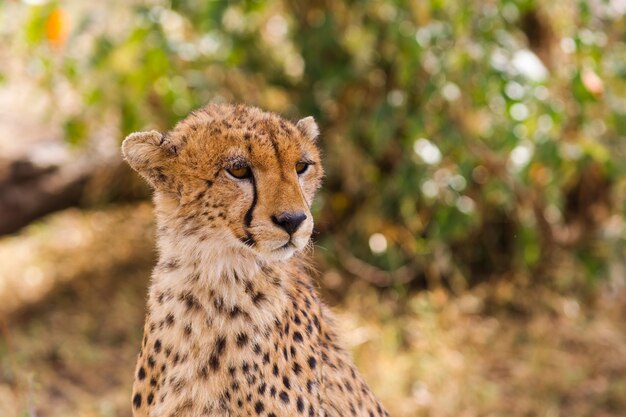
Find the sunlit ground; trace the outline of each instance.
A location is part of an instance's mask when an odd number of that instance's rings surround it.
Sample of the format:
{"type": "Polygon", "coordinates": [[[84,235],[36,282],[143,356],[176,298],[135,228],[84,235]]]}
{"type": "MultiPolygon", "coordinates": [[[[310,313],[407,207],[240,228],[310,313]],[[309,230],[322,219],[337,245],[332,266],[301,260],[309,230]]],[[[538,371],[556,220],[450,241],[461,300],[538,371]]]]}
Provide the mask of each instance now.
{"type": "MultiPolygon", "coordinates": [[[[393,416],[621,416],[626,408],[626,300],[622,292],[612,292],[609,285],[595,289],[598,298],[589,305],[589,289],[572,291],[568,297],[549,291],[550,285],[492,283],[455,297],[443,290],[420,292],[401,301],[395,291],[378,292],[365,283],[356,281],[341,304],[335,306],[345,345],[352,350],[361,371],[393,416]]],[[[3,311],[0,346],[0,416],[130,416],[130,389],[135,358],[139,348],[148,279],[153,260],[153,224],[150,204],[87,212],[65,211],[29,228],[19,235],[0,240],[0,301],[3,311]]]]}

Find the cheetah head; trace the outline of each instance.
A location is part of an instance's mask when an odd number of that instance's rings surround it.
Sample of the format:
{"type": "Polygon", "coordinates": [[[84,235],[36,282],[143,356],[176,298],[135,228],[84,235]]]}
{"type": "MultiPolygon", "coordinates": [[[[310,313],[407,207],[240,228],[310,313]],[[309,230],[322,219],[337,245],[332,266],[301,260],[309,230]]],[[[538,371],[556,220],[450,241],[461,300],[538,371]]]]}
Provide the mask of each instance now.
{"type": "Polygon", "coordinates": [[[320,187],[323,170],[317,145],[318,128],[312,117],[305,118],[294,124],[275,115],[252,107],[212,104],[194,112],[177,124],[173,130],[165,134],[155,131],[133,133],[124,140],[122,150],[125,159],[154,189],[156,212],[161,228],[176,230],[177,236],[197,239],[198,242],[211,242],[225,248],[246,251],[266,260],[285,260],[307,245],[313,229],[313,221],[310,209],[315,192],[320,187]]]}

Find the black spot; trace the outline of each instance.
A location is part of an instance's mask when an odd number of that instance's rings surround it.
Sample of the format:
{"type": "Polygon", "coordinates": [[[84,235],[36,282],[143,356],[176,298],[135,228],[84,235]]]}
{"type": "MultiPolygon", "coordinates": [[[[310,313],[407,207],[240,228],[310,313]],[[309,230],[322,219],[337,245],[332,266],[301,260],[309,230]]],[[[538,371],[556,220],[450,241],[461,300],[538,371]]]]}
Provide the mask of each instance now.
{"type": "Polygon", "coordinates": [[[241,333],[237,335],[237,337],[236,342],[238,347],[240,347],[240,348],[246,345],[248,341],[248,335],[245,333],[241,333]]]}
{"type": "Polygon", "coordinates": [[[275,364],[273,365],[273,369],[272,371],[274,376],[278,376],[279,371],[277,365],[275,364]]]}
{"type": "Polygon", "coordinates": [[[294,341],[299,342],[303,342],[303,337],[301,333],[297,331],[295,333],[294,331],[293,337],[294,341]]]}
{"type": "Polygon", "coordinates": [[[222,297],[216,297],[214,301],[214,305],[215,309],[219,312],[223,312],[225,310],[224,307],[224,301],[222,297]]]}
{"type": "Polygon", "coordinates": [[[169,326],[168,327],[172,325],[174,322],[174,315],[172,313],[168,313],[165,319],[165,323],[169,326]]]}
{"type": "Polygon", "coordinates": [[[187,310],[198,309],[200,309],[200,304],[196,297],[189,291],[185,291],[185,292],[180,293],[178,299],[185,304],[187,310]]]}
{"type": "Polygon", "coordinates": [[[166,181],[167,179],[167,178],[164,174],[162,169],[161,168],[157,168],[155,169],[154,170],[154,178],[156,182],[162,183],[166,181]]]}
{"type": "Polygon", "coordinates": [[[299,375],[302,369],[300,365],[297,362],[293,365],[292,369],[295,375],[299,375]]]}
{"type": "Polygon", "coordinates": [[[276,393],[276,389],[273,385],[270,389],[270,395],[271,397],[275,397],[276,393]]]}
{"type": "Polygon", "coordinates": [[[260,355],[261,349],[261,348],[259,344],[255,343],[253,346],[253,352],[258,355],[259,353],[260,355]]]}
{"type": "Polygon", "coordinates": [[[252,302],[256,305],[260,304],[260,303],[266,299],[266,295],[260,292],[256,292],[252,298],[252,302]]]}
{"type": "Polygon", "coordinates": [[[138,379],[141,380],[145,379],[146,375],[145,370],[143,367],[140,367],[137,374],[138,379]]]}
{"type": "Polygon", "coordinates": [[[154,394],[152,393],[150,393],[147,398],[147,402],[149,406],[150,405],[153,403],[154,398],[154,394]]]}
{"type": "Polygon", "coordinates": [[[268,417],[276,417],[276,415],[272,412],[268,414],[268,417]]]}
{"type": "Polygon", "coordinates": [[[255,410],[257,414],[259,414],[264,411],[264,406],[262,402],[261,401],[257,401],[255,404],[255,410]]]}
{"type": "Polygon", "coordinates": [[[234,306],[229,313],[230,317],[232,318],[236,318],[241,312],[240,308],[238,306],[234,306]]]}
{"type": "Polygon", "coordinates": [[[303,400],[301,396],[298,396],[297,399],[297,404],[296,402],[298,412],[302,413],[304,410],[304,404],[303,400]]]}
{"type": "Polygon", "coordinates": [[[157,382],[155,378],[153,376],[150,380],[150,385],[154,387],[157,385],[157,382]]]}
{"type": "Polygon", "coordinates": [[[176,258],[173,258],[168,260],[163,264],[163,268],[167,271],[172,271],[178,269],[180,266],[180,260],[176,258]]]}
{"type": "Polygon", "coordinates": [[[133,398],[133,404],[135,408],[137,408],[141,407],[142,402],[142,398],[140,394],[135,394],[133,398]]]}
{"type": "Polygon", "coordinates": [[[289,402],[289,398],[288,394],[284,391],[281,391],[279,395],[279,397],[284,403],[288,403],[289,402]]]}
{"type": "Polygon", "coordinates": [[[223,336],[219,336],[221,337],[218,337],[215,345],[214,352],[215,353],[219,355],[221,355],[223,352],[226,346],[226,338],[223,336]]]}
{"type": "Polygon", "coordinates": [[[308,360],[309,367],[312,369],[315,369],[316,365],[316,359],[312,356],[310,356],[308,360]]]}
{"type": "Polygon", "coordinates": [[[269,353],[265,353],[263,356],[263,364],[268,364],[270,362],[269,353]]]}
{"type": "Polygon", "coordinates": [[[212,187],[213,183],[213,181],[209,180],[204,181],[206,182],[206,184],[207,188],[208,188],[212,187]]]}
{"type": "Polygon", "coordinates": [[[259,395],[264,395],[265,391],[267,386],[265,382],[264,382],[259,386],[258,391],[259,395]]]}
{"type": "Polygon", "coordinates": [[[246,280],[244,283],[245,291],[246,294],[251,294],[254,290],[254,286],[250,280],[246,280]]]}
{"type": "Polygon", "coordinates": [[[210,367],[214,370],[217,370],[219,367],[219,360],[217,356],[213,355],[210,356],[209,363],[210,367]]]}
{"type": "Polygon", "coordinates": [[[161,349],[161,343],[160,339],[157,339],[154,345],[154,350],[157,352],[155,353],[160,353],[161,349]]]}
{"type": "Polygon", "coordinates": [[[287,376],[283,376],[282,381],[283,379],[283,383],[286,389],[287,387],[288,391],[290,388],[290,382],[287,376]]]}
{"type": "Polygon", "coordinates": [[[148,358],[148,365],[150,368],[154,368],[155,364],[155,362],[154,358],[150,355],[148,358]]]}

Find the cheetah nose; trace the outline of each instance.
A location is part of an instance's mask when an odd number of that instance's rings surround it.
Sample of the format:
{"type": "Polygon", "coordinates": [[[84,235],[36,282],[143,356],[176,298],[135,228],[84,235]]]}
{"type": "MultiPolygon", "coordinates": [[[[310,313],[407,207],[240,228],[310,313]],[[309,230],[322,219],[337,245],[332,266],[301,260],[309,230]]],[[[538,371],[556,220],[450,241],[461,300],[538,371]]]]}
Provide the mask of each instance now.
{"type": "Polygon", "coordinates": [[[296,212],[284,212],[277,215],[272,215],[271,218],[274,224],[275,224],[284,230],[291,235],[296,232],[302,223],[307,217],[305,213],[301,211],[296,212]]]}

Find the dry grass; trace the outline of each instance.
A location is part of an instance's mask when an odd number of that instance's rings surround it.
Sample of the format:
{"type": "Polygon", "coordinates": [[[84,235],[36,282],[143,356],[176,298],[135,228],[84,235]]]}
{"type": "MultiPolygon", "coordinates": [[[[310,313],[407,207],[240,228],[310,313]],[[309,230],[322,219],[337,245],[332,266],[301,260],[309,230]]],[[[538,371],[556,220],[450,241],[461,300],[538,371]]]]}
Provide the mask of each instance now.
{"type": "Polygon", "coordinates": [[[563,297],[544,289],[526,289],[518,293],[517,297],[533,300],[534,308],[523,312],[504,305],[491,314],[485,302],[494,288],[479,288],[457,298],[449,298],[445,292],[428,292],[412,296],[405,308],[398,308],[395,300],[378,295],[365,288],[355,288],[342,308],[346,338],[358,344],[352,348],[367,378],[395,416],[620,416],[626,407],[626,326],[622,318],[626,309],[626,297],[599,300],[595,307],[582,305],[576,299],[563,297]]]}
{"type": "MultiPolygon", "coordinates": [[[[626,407],[626,293],[598,291],[591,301],[582,302],[574,295],[564,296],[546,287],[518,287],[505,283],[486,285],[454,297],[441,290],[400,297],[395,291],[378,292],[365,283],[356,282],[336,308],[345,343],[353,350],[358,365],[393,416],[620,416],[626,407]]],[[[149,270],[152,263],[152,223],[149,205],[86,213],[75,211],[64,212],[16,236],[0,241],[0,302],[3,306],[0,347],[0,416],[130,416],[129,398],[134,362],[139,345],[149,270]],[[14,296],[22,283],[30,282],[33,297],[14,296]]]]}

